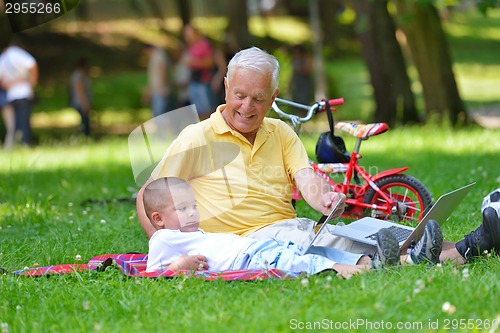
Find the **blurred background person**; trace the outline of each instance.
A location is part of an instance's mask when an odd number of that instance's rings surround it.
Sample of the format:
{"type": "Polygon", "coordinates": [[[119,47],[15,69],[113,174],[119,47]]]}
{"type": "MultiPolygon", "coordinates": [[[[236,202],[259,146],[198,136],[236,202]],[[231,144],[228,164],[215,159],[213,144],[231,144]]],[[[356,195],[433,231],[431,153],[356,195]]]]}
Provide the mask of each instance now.
{"type": "Polygon", "coordinates": [[[28,146],[31,142],[31,129],[30,120],[34,98],[34,88],[38,82],[38,66],[35,58],[24,49],[25,45],[20,36],[15,36],[9,45],[0,56],[0,85],[6,89],[6,94],[7,102],[12,105],[15,115],[15,132],[20,131],[22,143],[28,146]]]}
{"type": "Polygon", "coordinates": [[[87,60],[84,58],[79,58],[76,62],[70,77],[70,100],[71,106],[77,110],[81,117],[81,124],[83,133],[88,137],[91,133],[90,116],[92,101],[92,94],[87,60]]]}
{"type": "Polygon", "coordinates": [[[212,45],[209,40],[205,37],[194,27],[188,24],[183,27],[183,36],[188,48],[188,55],[185,60],[191,72],[191,76],[188,88],[188,93],[190,102],[195,104],[200,119],[206,119],[215,109],[215,104],[211,86],[211,82],[213,77],[214,59],[214,50],[212,45]]]}
{"type": "Polygon", "coordinates": [[[169,61],[167,54],[163,48],[149,44],[143,44],[143,52],[146,56],[148,60],[147,74],[148,76],[148,84],[143,94],[143,103],[152,105],[151,106],[153,117],[156,117],[166,112],[171,111],[172,108],[169,104],[169,94],[170,92],[168,79],[169,61]]]}
{"type": "Polygon", "coordinates": [[[303,45],[296,45],[291,48],[292,74],[289,84],[289,91],[291,100],[298,103],[308,105],[314,100],[314,84],[312,72],[313,68],[311,58],[306,49],[303,45]]]}
{"type": "Polygon", "coordinates": [[[225,57],[224,50],[219,48],[214,50],[214,62],[213,75],[210,84],[212,95],[214,108],[221,104],[225,104],[225,99],[224,78],[226,74],[228,62],[225,57]]]}
{"type": "Polygon", "coordinates": [[[7,94],[6,90],[0,87],[0,109],[5,127],[6,131],[4,142],[4,149],[9,150],[13,147],[15,132],[15,120],[13,107],[7,101],[7,94]]]}
{"type": "Polygon", "coordinates": [[[189,98],[188,89],[189,81],[190,83],[191,72],[188,66],[188,59],[189,55],[186,48],[185,44],[181,42],[181,44],[177,50],[176,55],[174,69],[173,87],[175,92],[175,109],[182,107],[187,106],[191,104],[189,98]]]}
{"type": "Polygon", "coordinates": [[[221,104],[225,104],[225,95],[224,78],[227,72],[227,66],[229,62],[233,57],[239,50],[237,41],[235,36],[231,33],[227,33],[221,46],[216,50],[214,55],[215,61],[214,75],[211,82],[212,90],[214,95],[215,107],[221,104]]]}

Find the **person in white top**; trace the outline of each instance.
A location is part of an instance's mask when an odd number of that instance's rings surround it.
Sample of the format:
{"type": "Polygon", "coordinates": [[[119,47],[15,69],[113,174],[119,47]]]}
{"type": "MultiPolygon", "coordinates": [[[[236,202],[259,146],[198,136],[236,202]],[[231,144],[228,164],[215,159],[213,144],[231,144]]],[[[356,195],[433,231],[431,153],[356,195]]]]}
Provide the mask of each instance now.
{"type": "MultiPolygon", "coordinates": [[[[290,272],[314,274],[327,270],[333,270],[339,273],[344,277],[369,270],[372,265],[364,260],[358,263],[362,255],[331,248],[314,247],[306,254],[300,255],[301,247],[290,242],[287,244],[276,239],[258,240],[233,234],[221,233],[209,233],[199,229],[200,216],[196,206],[194,191],[186,181],[174,177],[158,178],[145,188],[143,198],[146,213],[152,224],[157,230],[150,239],[147,266],[147,272],[162,270],[202,270],[219,271],[249,269],[278,269],[290,272]]],[[[397,260],[398,254],[394,253],[389,260],[397,260]]]]}
{"type": "Polygon", "coordinates": [[[152,111],[154,117],[158,116],[166,112],[170,111],[168,103],[168,99],[170,91],[169,87],[168,76],[169,64],[168,57],[165,51],[160,47],[149,44],[143,44],[143,51],[148,59],[148,67],[147,71],[148,77],[148,85],[142,99],[144,103],[150,103],[152,111]]]}
{"type": "Polygon", "coordinates": [[[22,143],[29,144],[31,140],[31,132],[30,119],[34,94],[34,88],[38,81],[38,68],[37,63],[34,57],[22,48],[23,44],[20,39],[14,39],[11,43],[0,56],[0,85],[6,89],[6,95],[7,101],[14,108],[15,116],[15,129],[21,131],[22,135],[22,143]]]}

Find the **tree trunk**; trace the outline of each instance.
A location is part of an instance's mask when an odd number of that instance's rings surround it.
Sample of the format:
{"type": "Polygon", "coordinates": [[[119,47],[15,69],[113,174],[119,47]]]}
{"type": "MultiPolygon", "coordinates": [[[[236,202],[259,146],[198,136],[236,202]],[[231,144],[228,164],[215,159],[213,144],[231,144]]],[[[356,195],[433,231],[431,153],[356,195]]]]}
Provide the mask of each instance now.
{"type": "Polygon", "coordinates": [[[337,18],[338,12],[340,11],[342,4],[341,5],[342,0],[319,0],[319,8],[321,8],[320,15],[320,19],[321,29],[323,33],[323,44],[329,48],[331,53],[334,54],[337,52],[337,46],[340,35],[340,25],[337,18]]]}
{"type": "Polygon", "coordinates": [[[184,26],[190,23],[191,19],[191,14],[190,1],[186,0],[177,0],[177,5],[180,17],[181,17],[183,25],[184,26]]]}
{"type": "Polygon", "coordinates": [[[318,4],[318,0],[309,0],[309,11],[311,28],[313,35],[313,68],[315,80],[315,100],[320,100],[324,98],[328,99],[328,90],[326,77],[325,70],[323,52],[323,38],[321,30],[319,10],[318,4]]]}
{"type": "Polygon", "coordinates": [[[403,55],[395,36],[395,26],[387,9],[387,0],[353,0],[353,4],[357,14],[357,28],[362,47],[362,53],[368,68],[373,88],[376,105],[374,120],[378,122],[386,122],[393,127],[397,122],[408,123],[419,121],[414,99],[403,55]]]}
{"type": "Polygon", "coordinates": [[[148,7],[153,17],[156,17],[160,31],[166,35],[171,37],[178,38],[178,36],[174,33],[170,32],[167,28],[165,23],[165,19],[162,8],[159,3],[155,0],[146,0],[145,2],[147,7],[148,7]]]}
{"type": "Polygon", "coordinates": [[[452,62],[447,41],[437,9],[428,1],[424,2],[405,0],[395,0],[400,25],[406,36],[410,52],[417,69],[422,87],[428,117],[436,118],[441,122],[448,117],[452,125],[468,122],[465,106],[460,97],[452,68],[452,62]]]}
{"type": "Polygon", "coordinates": [[[248,27],[248,11],[247,7],[246,0],[229,0],[227,7],[227,14],[229,19],[228,32],[233,35],[233,37],[237,44],[236,47],[239,49],[245,48],[251,46],[251,38],[248,27]]]}

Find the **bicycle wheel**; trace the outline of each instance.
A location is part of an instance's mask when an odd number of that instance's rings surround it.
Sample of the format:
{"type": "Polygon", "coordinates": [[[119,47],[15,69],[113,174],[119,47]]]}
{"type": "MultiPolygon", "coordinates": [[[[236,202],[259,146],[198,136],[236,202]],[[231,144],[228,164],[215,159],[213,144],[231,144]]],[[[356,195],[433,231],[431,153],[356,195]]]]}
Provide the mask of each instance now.
{"type": "Polygon", "coordinates": [[[391,204],[372,188],[368,189],[364,199],[364,203],[375,204],[383,209],[376,209],[372,215],[372,210],[367,210],[368,216],[373,216],[380,219],[391,220],[398,222],[403,222],[415,226],[421,219],[432,204],[432,199],[431,195],[425,186],[417,179],[407,175],[399,174],[382,178],[375,182],[379,189],[389,197],[397,202],[397,208],[395,212],[390,205],[391,204]]]}

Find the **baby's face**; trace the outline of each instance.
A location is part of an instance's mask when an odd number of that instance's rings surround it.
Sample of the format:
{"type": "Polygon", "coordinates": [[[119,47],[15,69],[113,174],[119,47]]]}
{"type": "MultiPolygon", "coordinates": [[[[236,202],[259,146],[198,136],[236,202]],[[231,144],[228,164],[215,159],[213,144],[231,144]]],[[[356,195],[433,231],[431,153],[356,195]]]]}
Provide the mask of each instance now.
{"type": "Polygon", "coordinates": [[[189,188],[177,188],[174,193],[172,193],[173,204],[168,208],[166,213],[171,216],[165,216],[170,228],[179,230],[185,232],[192,232],[198,230],[200,218],[196,203],[196,199],[193,191],[189,188]]]}

